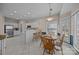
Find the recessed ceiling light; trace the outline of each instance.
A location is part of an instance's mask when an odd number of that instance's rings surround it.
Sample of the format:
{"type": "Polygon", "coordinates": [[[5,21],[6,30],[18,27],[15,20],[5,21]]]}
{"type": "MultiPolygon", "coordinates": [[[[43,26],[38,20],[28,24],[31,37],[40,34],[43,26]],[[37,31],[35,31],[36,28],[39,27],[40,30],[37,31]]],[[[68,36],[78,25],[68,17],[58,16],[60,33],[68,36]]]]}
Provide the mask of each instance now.
{"type": "Polygon", "coordinates": [[[15,18],[18,19],[20,18],[15,18]]]}
{"type": "Polygon", "coordinates": [[[22,16],[18,17],[21,18],[22,18],[22,16]]]}
{"type": "Polygon", "coordinates": [[[24,15],[24,17],[26,16],[28,15],[24,15]]]}
{"type": "Polygon", "coordinates": [[[13,12],[16,13],[16,11],[13,12]]]}
{"type": "Polygon", "coordinates": [[[22,16],[19,17],[22,18],[22,16]]]}
{"type": "Polygon", "coordinates": [[[30,11],[32,11],[31,9],[30,11]]]}
{"type": "Polygon", "coordinates": [[[10,13],[10,15],[15,15],[12,13],[10,13]]]}
{"type": "Polygon", "coordinates": [[[27,14],[30,15],[32,13],[28,12],[27,14]]]}

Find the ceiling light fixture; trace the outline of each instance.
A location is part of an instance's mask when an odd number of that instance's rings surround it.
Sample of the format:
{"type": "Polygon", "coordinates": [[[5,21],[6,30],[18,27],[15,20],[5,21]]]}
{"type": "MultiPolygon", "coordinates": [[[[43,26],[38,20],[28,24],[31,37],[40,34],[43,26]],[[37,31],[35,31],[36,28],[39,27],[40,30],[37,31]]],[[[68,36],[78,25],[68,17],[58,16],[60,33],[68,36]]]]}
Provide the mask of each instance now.
{"type": "Polygon", "coordinates": [[[52,14],[52,10],[51,3],[49,3],[49,16],[47,17],[47,21],[52,21],[53,19],[52,14]]]}
{"type": "Polygon", "coordinates": [[[15,18],[18,19],[20,18],[15,18]]]}
{"type": "Polygon", "coordinates": [[[15,14],[11,13],[10,13],[11,16],[15,14]]]}
{"type": "Polygon", "coordinates": [[[28,12],[27,14],[30,15],[32,13],[28,12]]]}
{"type": "Polygon", "coordinates": [[[24,17],[26,16],[28,15],[24,15],[24,17]]]}
{"type": "Polygon", "coordinates": [[[47,19],[48,21],[52,21],[54,19],[52,17],[48,17],[47,19]]]}
{"type": "Polygon", "coordinates": [[[16,13],[16,11],[13,12],[16,13]]]}
{"type": "Polygon", "coordinates": [[[18,17],[21,18],[22,18],[22,16],[18,17]]]}

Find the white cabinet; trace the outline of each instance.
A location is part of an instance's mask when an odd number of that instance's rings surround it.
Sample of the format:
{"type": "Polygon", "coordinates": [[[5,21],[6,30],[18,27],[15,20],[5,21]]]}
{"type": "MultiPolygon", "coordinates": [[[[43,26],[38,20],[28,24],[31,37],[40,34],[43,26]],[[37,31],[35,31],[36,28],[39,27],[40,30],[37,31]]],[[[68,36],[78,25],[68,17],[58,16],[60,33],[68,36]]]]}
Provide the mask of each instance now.
{"type": "Polygon", "coordinates": [[[29,29],[27,30],[26,31],[26,42],[28,42],[32,40],[33,38],[33,33],[35,33],[35,30],[29,29]]]}
{"type": "Polygon", "coordinates": [[[14,31],[14,35],[20,35],[20,31],[14,31]]]}

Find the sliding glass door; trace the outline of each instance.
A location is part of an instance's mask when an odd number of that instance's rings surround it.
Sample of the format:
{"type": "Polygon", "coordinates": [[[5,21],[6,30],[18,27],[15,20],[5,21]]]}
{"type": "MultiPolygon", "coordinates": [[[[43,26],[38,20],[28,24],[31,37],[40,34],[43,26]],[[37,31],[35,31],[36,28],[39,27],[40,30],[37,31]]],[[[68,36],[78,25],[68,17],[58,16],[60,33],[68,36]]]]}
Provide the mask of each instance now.
{"type": "Polygon", "coordinates": [[[55,20],[53,21],[48,23],[48,28],[47,26],[48,34],[49,32],[53,34],[53,37],[56,37],[57,35],[57,20],[55,20]]]}
{"type": "MultiPolygon", "coordinates": [[[[74,19],[73,25],[74,23],[73,28],[73,38],[74,36],[73,41],[73,45],[75,48],[76,49],[79,51],[79,12],[77,12],[74,16],[73,15],[74,19]]],[[[72,19],[72,21],[73,21],[73,20],[72,19]]]]}

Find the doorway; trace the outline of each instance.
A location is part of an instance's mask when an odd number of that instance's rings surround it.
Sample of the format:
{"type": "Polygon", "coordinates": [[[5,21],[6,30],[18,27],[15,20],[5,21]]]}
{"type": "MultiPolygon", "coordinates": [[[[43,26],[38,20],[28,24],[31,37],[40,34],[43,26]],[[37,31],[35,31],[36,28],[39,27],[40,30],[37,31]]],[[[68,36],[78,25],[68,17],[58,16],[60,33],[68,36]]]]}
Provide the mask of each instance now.
{"type": "Polygon", "coordinates": [[[7,37],[10,37],[14,36],[14,29],[13,25],[5,25],[4,27],[4,31],[7,35],[7,37]]]}

